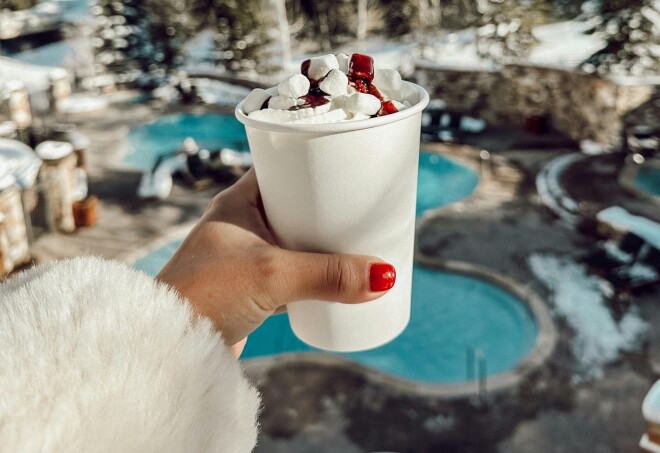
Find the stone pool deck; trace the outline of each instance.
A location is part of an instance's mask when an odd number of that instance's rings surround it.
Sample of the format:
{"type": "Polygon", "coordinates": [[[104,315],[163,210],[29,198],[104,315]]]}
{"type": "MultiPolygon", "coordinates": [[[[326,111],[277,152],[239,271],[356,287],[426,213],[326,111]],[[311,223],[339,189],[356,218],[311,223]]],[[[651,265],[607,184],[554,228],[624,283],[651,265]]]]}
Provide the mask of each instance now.
{"type": "MultiPolygon", "coordinates": [[[[248,373],[262,391],[264,404],[260,442],[256,451],[265,453],[330,452],[352,453],[380,451],[427,453],[454,452],[500,452],[504,453],[549,452],[637,452],[637,443],[645,428],[641,413],[641,400],[660,374],[660,329],[650,329],[640,347],[609,365],[601,379],[580,381],[575,378],[576,361],[570,349],[574,333],[562,318],[555,319],[559,339],[551,357],[517,385],[483,396],[453,398],[424,396],[392,389],[348,367],[284,360],[271,367],[246,366],[248,373]]],[[[538,252],[577,257],[593,249],[596,239],[580,233],[550,213],[541,203],[534,187],[534,175],[552,158],[577,149],[571,141],[552,135],[541,137],[506,128],[492,130],[469,141],[471,145],[491,151],[492,162],[474,196],[425,216],[418,226],[417,252],[433,258],[469,262],[496,270],[544,296],[548,293],[527,267],[527,256],[538,252]]],[[[166,201],[142,202],[134,196],[140,173],[122,166],[120,160],[128,128],[165,112],[164,106],[152,105],[112,109],[95,118],[78,122],[80,131],[92,139],[89,157],[92,190],[101,200],[98,226],[69,235],[51,234],[40,237],[32,249],[37,262],[84,254],[121,259],[147,246],[167,231],[197,219],[219,187],[198,193],[178,185],[166,201]]],[[[656,290],[632,301],[652,326],[660,325],[660,292],[656,290]]],[[[422,148],[450,154],[478,169],[483,165],[472,150],[428,144],[422,148]]],[[[582,176],[568,174],[570,188],[574,187],[576,197],[589,189],[582,176]]],[[[593,168],[604,173],[608,168],[593,168]]]]}

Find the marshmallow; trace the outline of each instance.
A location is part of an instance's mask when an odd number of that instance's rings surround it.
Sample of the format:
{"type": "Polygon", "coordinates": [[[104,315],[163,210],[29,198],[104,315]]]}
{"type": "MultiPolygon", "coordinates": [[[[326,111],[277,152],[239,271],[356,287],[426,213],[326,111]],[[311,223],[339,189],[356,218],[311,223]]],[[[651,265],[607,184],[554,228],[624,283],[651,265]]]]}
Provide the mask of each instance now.
{"type": "Polygon", "coordinates": [[[338,96],[347,94],[348,83],[348,79],[346,75],[338,69],[332,69],[323,79],[319,84],[319,88],[325,93],[330,96],[338,96]]]}
{"type": "Polygon", "coordinates": [[[292,121],[289,123],[296,124],[315,124],[332,123],[346,120],[349,116],[345,110],[341,109],[337,109],[326,112],[292,121]]]}
{"type": "Polygon", "coordinates": [[[345,73],[348,73],[348,69],[350,57],[346,54],[342,53],[338,53],[340,54],[336,54],[336,59],[337,57],[339,67],[337,68],[341,71],[345,73]]]}
{"type": "Polygon", "coordinates": [[[369,119],[370,117],[371,116],[360,113],[355,113],[351,118],[351,120],[355,121],[356,120],[360,120],[369,119]]]}
{"type": "Polygon", "coordinates": [[[310,83],[308,79],[304,75],[300,74],[296,74],[283,81],[278,85],[278,92],[281,96],[285,96],[291,98],[298,98],[307,94],[310,88],[310,83]]]}
{"type": "Polygon", "coordinates": [[[296,110],[281,110],[269,108],[255,111],[249,115],[249,117],[257,120],[269,122],[284,123],[314,115],[314,109],[309,108],[296,110]]]}
{"type": "Polygon", "coordinates": [[[327,54],[322,56],[316,57],[310,59],[310,63],[308,71],[308,77],[314,80],[318,80],[325,76],[329,72],[333,69],[338,69],[339,65],[336,57],[332,54],[327,54]]]}
{"type": "Polygon", "coordinates": [[[401,77],[398,71],[393,69],[376,69],[375,72],[374,78],[372,82],[379,90],[389,93],[393,94],[397,94],[401,87],[401,77]]]}
{"type": "Polygon", "coordinates": [[[313,108],[304,108],[296,110],[284,110],[269,108],[252,112],[249,117],[257,120],[269,122],[286,123],[303,119],[315,115],[323,114],[332,110],[332,102],[327,103],[313,108]]]}
{"type": "Polygon", "coordinates": [[[262,89],[258,88],[251,91],[248,95],[243,102],[243,109],[244,113],[249,115],[251,113],[260,110],[262,106],[271,96],[268,92],[262,89]]]}
{"type": "Polygon", "coordinates": [[[297,105],[297,100],[290,97],[280,95],[271,97],[268,103],[268,107],[272,109],[288,110],[288,109],[297,105]]]}
{"type": "Polygon", "coordinates": [[[397,109],[399,111],[405,110],[410,105],[405,105],[405,104],[400,102],[396,100],[390,100],[397,109]]]}
{"type": "Polygon", "coordinates": [[[338,108],[345,108],[347,99],[349,98],[349,95],[345,94],[345,95],[336,96],[332,98],[331,97],[332,107],[333,109],[338,108]]]}
{"type": "Polygon", "coordinates": [[[372,95],[358,92],[351,95],[346,102],[346,110],[352,113],[359,113],[367,115],[375,115],[381,109],[381,103],[379,99],[372,95]]]}

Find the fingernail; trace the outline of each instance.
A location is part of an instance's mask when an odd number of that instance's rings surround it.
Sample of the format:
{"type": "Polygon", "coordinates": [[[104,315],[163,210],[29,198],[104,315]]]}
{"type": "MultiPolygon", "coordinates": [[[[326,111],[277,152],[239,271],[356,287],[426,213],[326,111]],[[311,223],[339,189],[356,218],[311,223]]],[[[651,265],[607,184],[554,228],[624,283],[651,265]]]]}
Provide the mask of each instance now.
{"type": "Polygon", "coordinates": [[[373,263],[370,268],[370,292],[380,292],[388,290],[392,288],[396,280],[396,273],[395,269],[391,264],[385,263],[373,263]]]}

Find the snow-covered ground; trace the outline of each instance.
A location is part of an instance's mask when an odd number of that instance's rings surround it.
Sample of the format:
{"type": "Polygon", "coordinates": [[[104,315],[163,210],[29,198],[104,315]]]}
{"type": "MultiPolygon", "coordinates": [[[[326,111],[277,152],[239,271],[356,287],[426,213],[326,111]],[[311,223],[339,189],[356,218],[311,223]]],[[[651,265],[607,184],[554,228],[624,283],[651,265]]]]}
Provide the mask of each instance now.
{"type": "Polygon", "coordinates": [[[557,215],[571,225],[575,225],[579,218],[579,209],[578,205],[564,190],[561,185],[560,180],[562,173],[569,167],[584,157],[582,154],[576,153],[563,155],[554,159],[545,165],[537,175],[536,180],[536,185],[537,191],[542,202],[557,215]]]}
{"type": "MultiPolygon", "coordinates": [[[[537,26],[532,32],[539,42],[533,49],[525,62],[531,64],[569,69],[574,69],[583,61],[604,46],[604,42],[594,35],[585,35],[584,32],[590,28],[592,24],[582,21],[566,21],[537,26]]],[[[477,29],[468,29],[455,33],[451,33],[445,36],[432,45],[422,48],[420,58],[422,64],[454,69],[475,70],[487,70],[495,68],[492,63],[479,57],[476,44],[477,34],[477,29]]]]}
{"type": "Polygon", "coordinates": [[[12,55],[12,59],[28,64],[41,66],[60,67],[64,67],[71,70],[75,68],[78,73],[82,75],[93,74],[93,50],[90,41],[85,38],[78,38],[55,42],[33,49],[22,52],[12,55]]]}
{"type": "Polygon", "coordinates": [[[235,105],[242,101],[250,92],[251,90],[247,88],[218,81],[207,79],[195,79],[194,83],[197,88],[197,92],[201,99],[207,104],[228,105],[235,105]]]}
{"type": "Polygon", "coordinates": [[[528,262],[531,270],[553,293],[553,310],[555,314],[564,318],[575,332],[575,337],[572,344],[572,350],[581,368],[576,379],[600,378],[603,374],[604,366],[617,358],[620,352],[633,350],[638,344],[639,337],[648,327],[635,310],[627,311],[619,322],[615,320],[606,305],[602,289],[602,279],[588,274],[585,266],[577,263],[570,258],[547,255],[535,254],[530,256],[528,262]]]}
{"type": "Polygon", "coordinates": [[[4,57],[0,57],[0,86],[12,81],[21,81],[28,91],[33,92],[45,91],[49,85],[49,76],[55,68],[46,66],[40,66],[25,63],[12,59],[4,57]]]}

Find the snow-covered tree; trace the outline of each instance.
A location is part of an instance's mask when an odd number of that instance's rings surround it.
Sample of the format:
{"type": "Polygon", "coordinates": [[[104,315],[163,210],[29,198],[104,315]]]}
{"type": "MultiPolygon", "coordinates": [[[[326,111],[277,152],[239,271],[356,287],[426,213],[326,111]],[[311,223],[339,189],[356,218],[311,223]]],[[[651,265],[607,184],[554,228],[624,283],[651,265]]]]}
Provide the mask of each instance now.
{"type": "Polygon", "coordinates": [[[93,44],[96,51],[96,59],[97,69],[104,69],[117,74],[127,82],[149,83],[158,79],[164,79],[167,74],[181,63],[183,45],[191,32],[185,0],[94,0],[92,11],[96,18],[97,26],[93,44]]]}
{"type": "Polygon", "coordinates": [[[274,24],[271,13],[273,6],[262,0],[193,0],[188,2],[191,11],[201,27],[208,28],[214,32],[215,55],[214,61],[217,65],[225,67],[229,71],[235,73],[254,70],[262,72],[268,69],[263,62],[266,55],[266,45],[270,41],[266,30],[274,24]]]}
{"type": "Polygon", "coordinates": [[[528,55],[536,41],[532,33],[534,27],[547,21],[551,10],[551,6],[548,0],[478,0],[478,10],[481,16],[479,21],[481,25],[478,31],[478,51],[481,56],[497,62],[504,63],[524,58],[528,55]]]}
{"type": "Polygon", "coordinates": [[[597,19],[597,25],[589,32],[597,34],[603,38],[606,43],[605,47],[593,55],[582,64],[582,69],[588,72],[596,72],[600,74],[635,75],[660,75],[660,0],[600,0],[593,2],[594,11],[597,19]]]}

